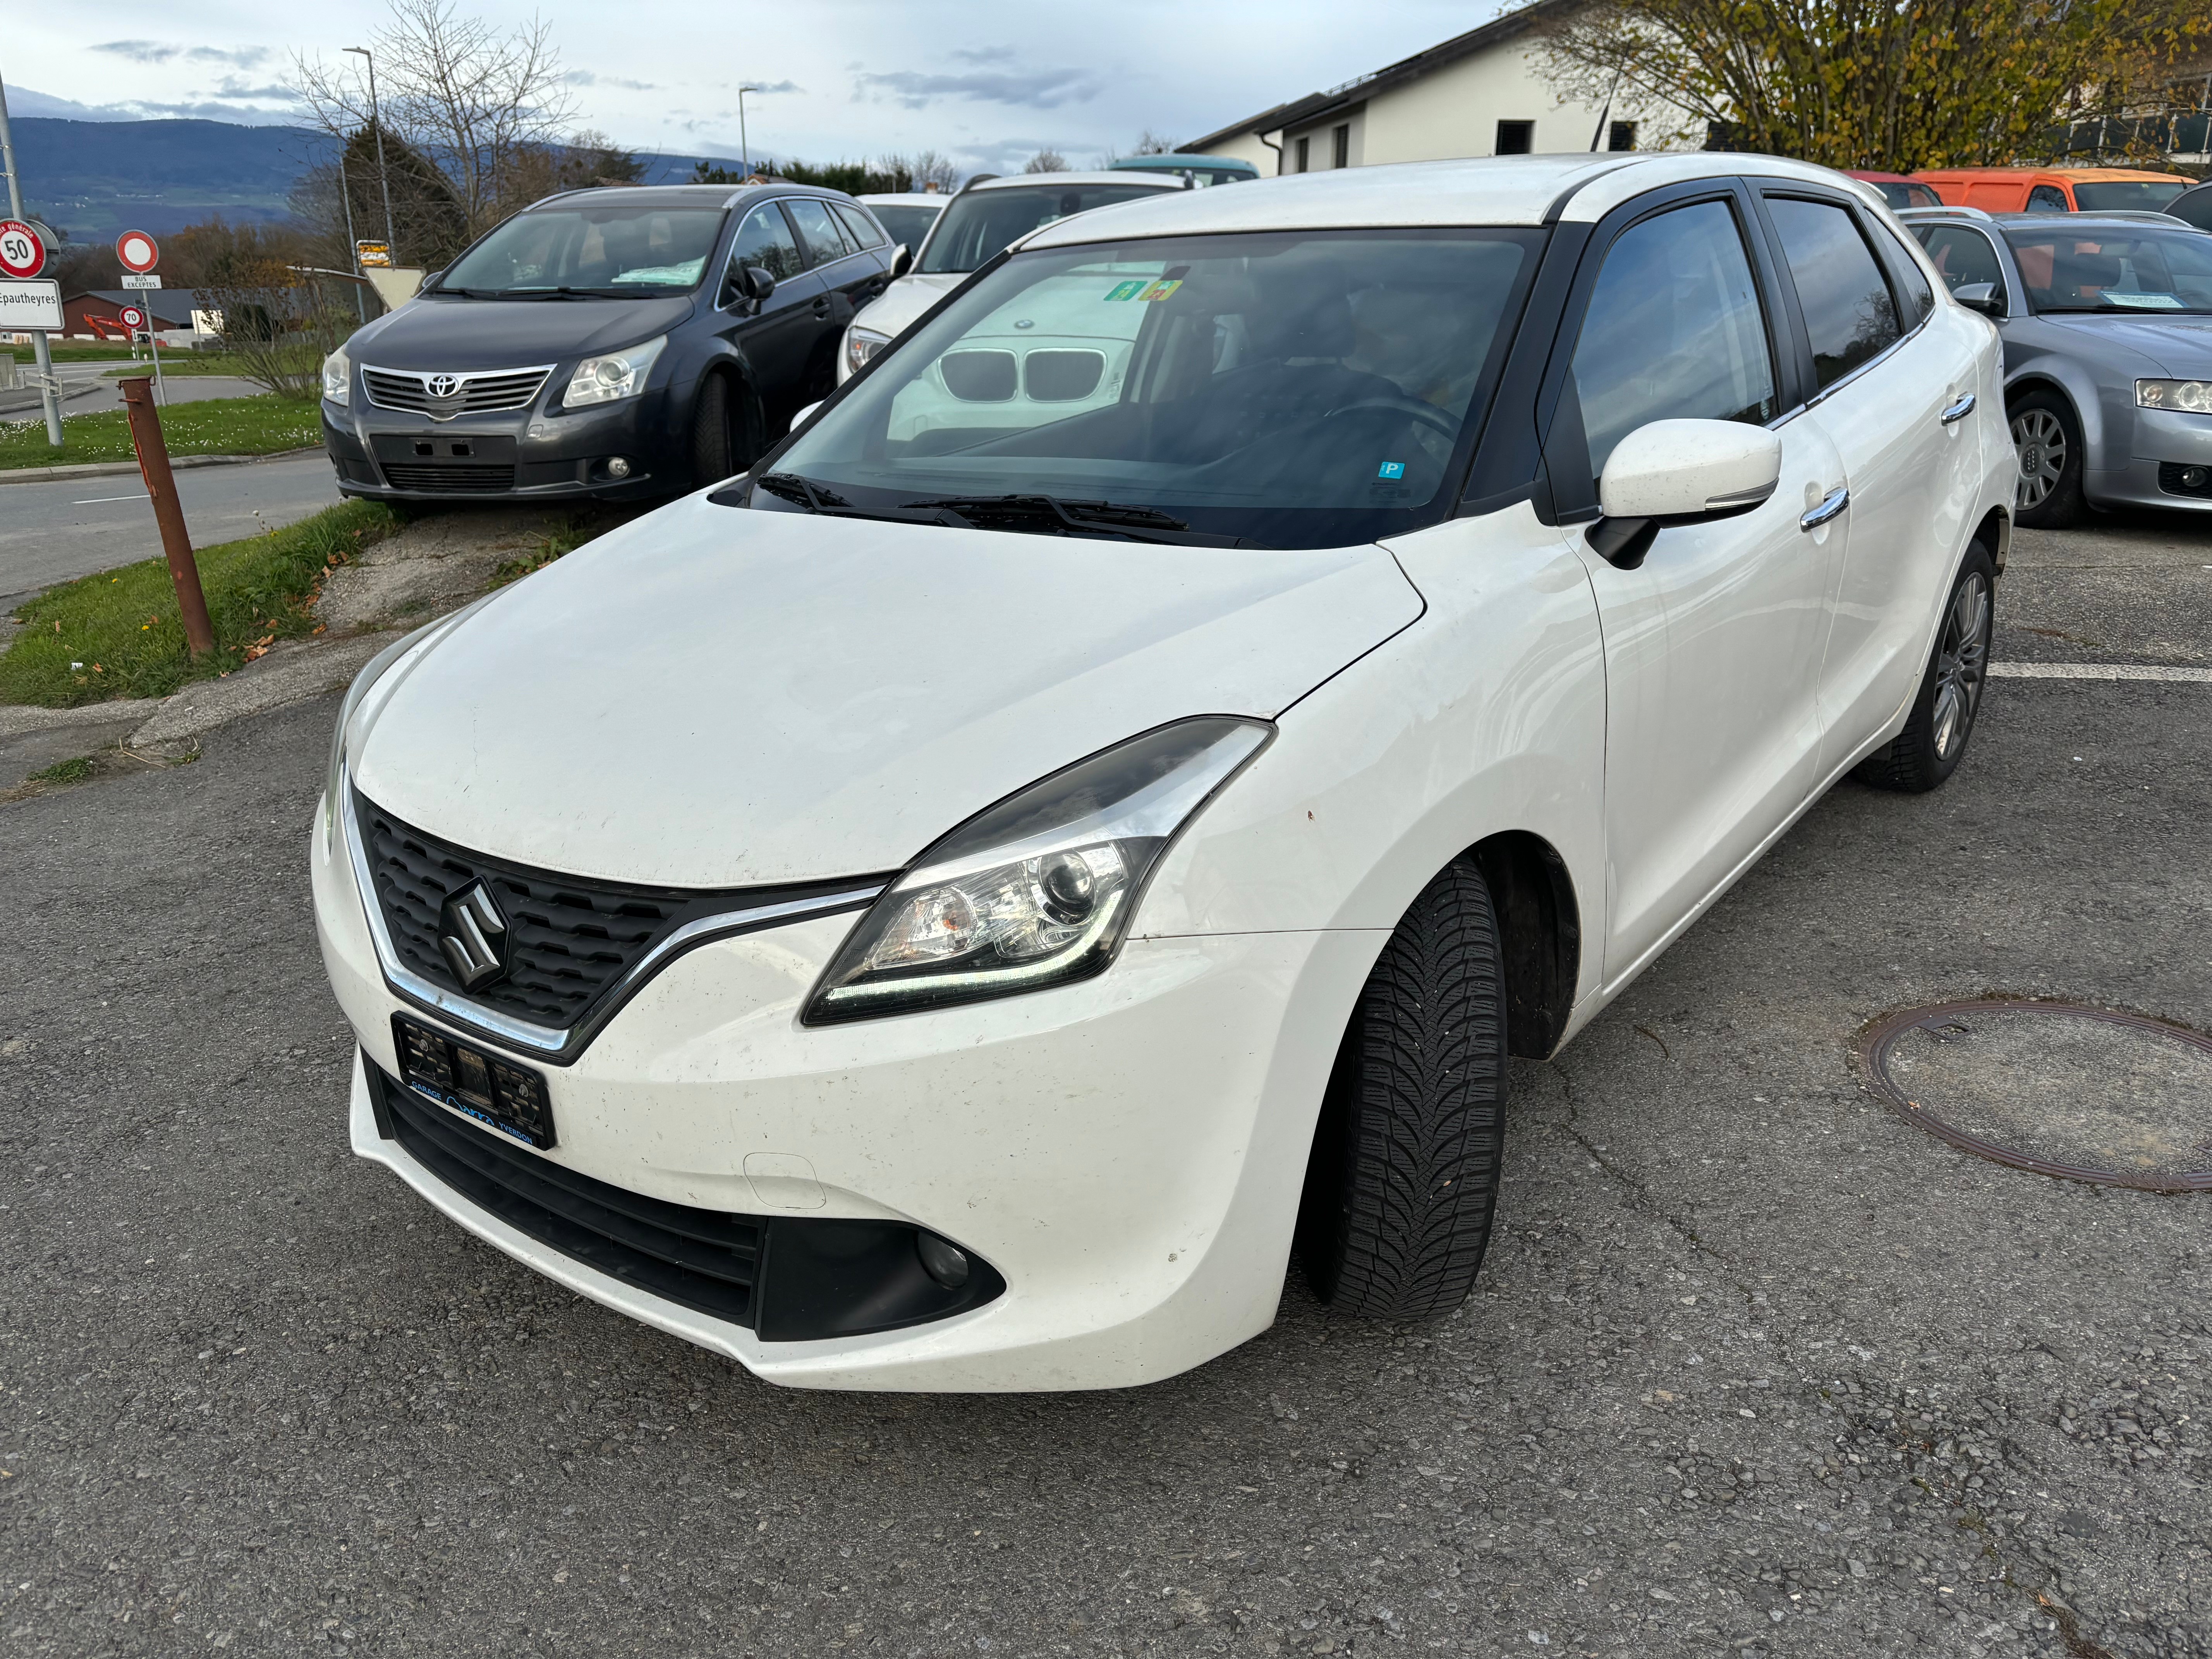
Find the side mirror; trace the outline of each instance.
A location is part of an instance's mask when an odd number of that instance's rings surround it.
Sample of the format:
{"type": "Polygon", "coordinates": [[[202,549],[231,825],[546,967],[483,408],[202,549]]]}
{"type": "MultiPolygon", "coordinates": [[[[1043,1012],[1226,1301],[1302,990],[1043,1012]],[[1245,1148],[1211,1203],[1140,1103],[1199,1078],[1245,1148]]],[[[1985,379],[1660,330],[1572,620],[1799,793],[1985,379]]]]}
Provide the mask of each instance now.
{"type": "Polygon", "coordinates": [[[1604,517],[1587,532],[1591,547],[1611,562],[1626,570],[1639,567],[1658,530],[1668,526],[1735,516],[1764,505],[1778,486],[1781,459],[1780,438],[1765,428],[1741,422],[1698,419],[1666,419],[1638,427],[1619,442],[1607,460],[1598,487],[1604,517]]]}
{"type": "Polygon", "coordinates": [[[907,244],[900,244],[894,252],[889,274],[891,280],[896,280],[908,273],[912,266],[913,259],[912,251],[907,244]]]}
{"type": "Polygon", "coordinates": [[[788,430],[795,431],[808,421],[821,406],[822,401],[818,400],[799,410],[793,417],[788,430]]]}
{"type": "Polygon", "coordinates": [[[1994,284],[1987,283],[1962,284],[1952,292],[1952,297],[1962,306],[1995,319],[2002,320],[2008,314],[2005,301],[1996,295],[1994,284]]]}
{"type": "Polygon", "coordinates": [[[763,268],[754,265],[742,265],[737,270],[732,280],[732,297],[748,302],[757,309],[772,295],[776,285],[774,276],[763,268]]]}

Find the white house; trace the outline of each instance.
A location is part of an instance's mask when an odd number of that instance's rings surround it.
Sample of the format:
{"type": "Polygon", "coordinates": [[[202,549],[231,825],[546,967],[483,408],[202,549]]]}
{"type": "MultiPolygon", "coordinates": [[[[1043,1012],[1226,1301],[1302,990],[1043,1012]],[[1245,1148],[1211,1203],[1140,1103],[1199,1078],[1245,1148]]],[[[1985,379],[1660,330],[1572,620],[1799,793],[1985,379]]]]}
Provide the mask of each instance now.
{"type": "Polygon", "coordinates": [[[1548,74],[1534,31],[1587,0],[1535,0],[1466,33],[1343,85],[1280,105],[1181,146],[1183,152],[1250,160],[1263,176],[1392,162],[1510,154],[1662,148],[1662,137],[1636,108],[1565,98],[1548,74]]]}

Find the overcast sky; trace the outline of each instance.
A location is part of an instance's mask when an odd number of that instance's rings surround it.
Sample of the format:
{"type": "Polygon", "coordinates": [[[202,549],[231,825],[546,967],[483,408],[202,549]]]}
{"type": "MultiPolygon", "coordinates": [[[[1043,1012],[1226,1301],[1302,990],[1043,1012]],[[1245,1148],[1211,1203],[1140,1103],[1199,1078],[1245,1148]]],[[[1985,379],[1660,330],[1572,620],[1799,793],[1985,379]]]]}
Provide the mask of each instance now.
{"type": "MultiPolygon", "coordinates": [[[[633,0],[570,6],[482,0],[465,9],[502,27],[540,10],[550,21],[577,102],[577,120],[637,149],[737,155],[740,139],[735,88],[744,83],[774,88],[746,98],[747,132],[755,154],[819,161],[936,147],[967,169],[1002,170],[1048,145],[1079,167],[1130,147],[1146,127],[1185,142],[1288,99],[1346,81],[1484,21],[1504,7],[1496,0],[1115,0],[1081,5],[1001,0],[792,0],[742,6],[705,0],[633,0]]],[[[82,8],[12,0],[0,58],[12,113],[109,119],[185,115],[259,124],[297,119],[285,86],[294,52],[334,58],[342,46],[365,43],[387,15],[381,0],[106,0],[82,8]]]]}

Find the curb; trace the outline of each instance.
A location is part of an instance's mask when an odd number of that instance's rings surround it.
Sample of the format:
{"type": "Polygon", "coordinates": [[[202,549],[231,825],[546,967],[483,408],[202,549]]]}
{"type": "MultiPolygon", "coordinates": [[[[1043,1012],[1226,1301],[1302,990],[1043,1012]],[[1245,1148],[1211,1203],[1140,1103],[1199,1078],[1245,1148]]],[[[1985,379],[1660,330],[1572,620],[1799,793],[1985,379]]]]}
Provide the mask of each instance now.
{"type": "MultiPolygon", "coordinates": [[[[0,486],[11,483],[57,481],[76,478],[140,473],[137,461],[105,463],[67,464],[50,466],[0,470],[0,486]]],[[[325,453],[319,445],[257,455],[205,455],[172,457],[172,470],[206,466],[229,465],[297,459],[325,453]]]]}

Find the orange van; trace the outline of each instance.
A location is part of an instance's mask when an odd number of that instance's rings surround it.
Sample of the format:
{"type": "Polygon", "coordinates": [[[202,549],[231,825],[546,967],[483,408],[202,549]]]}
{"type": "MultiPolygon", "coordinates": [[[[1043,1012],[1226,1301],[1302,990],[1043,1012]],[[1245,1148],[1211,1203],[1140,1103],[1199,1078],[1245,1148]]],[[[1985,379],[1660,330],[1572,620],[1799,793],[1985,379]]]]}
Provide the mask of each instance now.
{"type": "Polygon", "coordinates": [[[1961,168],[1920,171],[1910,176],[1933,187],[1944,204],[1975,207],[1991,213],[2094,211],[2121,210],[2159,210],[2194,181],[2180,175],[2120,168],[2039,169],[2030,168],[1961,168]]]}

